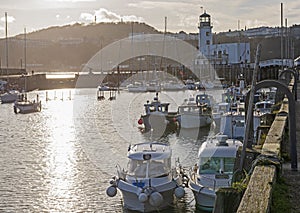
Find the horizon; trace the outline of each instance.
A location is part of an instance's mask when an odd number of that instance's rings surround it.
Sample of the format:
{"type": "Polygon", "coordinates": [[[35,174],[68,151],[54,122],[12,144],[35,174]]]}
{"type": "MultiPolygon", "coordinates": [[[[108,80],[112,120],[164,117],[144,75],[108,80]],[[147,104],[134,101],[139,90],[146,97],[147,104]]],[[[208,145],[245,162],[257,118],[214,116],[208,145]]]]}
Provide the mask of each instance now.
{"type": "MultiPolygon", "coordinates": [[[[280,0],[270,5],[269,0],[264,0],[254,3],[249,0],[227,1],[212,0],[211,2],[205,2],[193,0],[175,1],[177,0],[159,0],[149,1],[125,0],[121,5],[119,0],[112,0],[108,3],[101,0],[43,0],[37,1],[33,0],[29,0],[25,2],[20,0],[9,0],[11,1],[0,2],[0,38],[5,38],[5,19],[4,15],[7,11],[8,32],[8,37],[12,37],[24,33],[24,28],[29,33],[51,27],[68,25],[77,23],[84,24],[107,22],[128,22],[132,21],[144,23],[162,32],[165,30],[165,17],[167,17],[167,31],[173,33],[177,33],[181,31],[188,33],[198,33],[199,16],[205,12],[211,15],[213,31],[217,33],[237,30],[255,28],[264,26],[273,27],[280,27],[281,22],[280,0]],[[226,13],[223,12],[226,7],[226,13]]],[[[283,18],[288,22],[288,26],[297,25],[299,18],[300,2],[295,2],[290,0],[283,3],[283,18]]]]}

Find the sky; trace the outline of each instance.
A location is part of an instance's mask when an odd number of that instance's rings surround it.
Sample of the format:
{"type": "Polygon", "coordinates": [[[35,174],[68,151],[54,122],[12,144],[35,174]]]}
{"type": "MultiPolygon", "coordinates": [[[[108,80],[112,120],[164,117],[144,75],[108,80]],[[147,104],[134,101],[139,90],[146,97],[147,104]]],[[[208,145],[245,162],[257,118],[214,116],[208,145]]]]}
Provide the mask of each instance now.
{"type": "Polygon", "coordinates": [[[300,24],[300,1],[290,0],[281,1],[275,0],[216,0],[210,0],[208,1],[200,0],[98,0],[0,0],[0,38],[5,37],[5,12],[7,12],[8,28],[8,36],[12,36],[23,33],[25,28],[27,33],[54,26],[60,26],[78,23],[83,23],[88,24],[95,21],[96,15],[96,22],[107,22],[132,21],[144,22],[159,30],[164,31],[165,25],[165,17],[167,17],[167,31],[174,32],[184,31],[188,33],[198,33],[199,16],[205,11],[212,16],[211,17],[213,28],[213,32],[222,32],[232,30],[265,26],[275,27],[280,25],[280,3],[283,3],[284,20],[287,19],[288,25],[300,24]]]}

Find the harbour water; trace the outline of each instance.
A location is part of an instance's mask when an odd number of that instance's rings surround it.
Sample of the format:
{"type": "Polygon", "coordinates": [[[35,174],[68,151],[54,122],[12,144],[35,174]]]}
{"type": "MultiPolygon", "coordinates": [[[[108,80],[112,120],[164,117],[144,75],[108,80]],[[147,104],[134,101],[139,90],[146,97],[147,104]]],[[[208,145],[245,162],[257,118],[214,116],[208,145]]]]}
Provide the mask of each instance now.
{"type": "MultiPolygon", "coordinates": [[[[96,89],[47,90],[50,101],[46,101],[46,91],[41,91],[29,93],[33,97],[38,93],[42,103],[42,111],[38,113],[26,114],[14,114],[12,104],[0,104],[0,148],[1,152],[0,159],[0,212],[128,212],[122,208],[122,202],[120,192],[113,198],[108,197],[105,191],[109,184],[110,178],[116,174],[116,165],[126,166],[127,145],[144,141],[161,140],[170,143],[173,150],[173,164],[178,157],[184,167],[189,168],[196,162],[198,149],[209,133],[210,128],[195,130],[182,130],[178,133],[173,133],[159,139],[152,135],[144,135],[139,129],[138,120],[144,109],[143,104],[148,100],[152,100],[155,93],[129,93],[123,90],[117,95],[117,99],[113,101],[105,100],[99,102],[96,98],[96,89]]],[[[195,92],[187,91],[163,93],[159,94],[160,99],[170,102],[170,111],[176,111],[178,105],[195,92]]],[[[164,212],[196,212],[195,204],[192,193],[186,188],[186,197],[164,212]]],[[[211,91],[216,98],[222,91],[211,91]]]]}

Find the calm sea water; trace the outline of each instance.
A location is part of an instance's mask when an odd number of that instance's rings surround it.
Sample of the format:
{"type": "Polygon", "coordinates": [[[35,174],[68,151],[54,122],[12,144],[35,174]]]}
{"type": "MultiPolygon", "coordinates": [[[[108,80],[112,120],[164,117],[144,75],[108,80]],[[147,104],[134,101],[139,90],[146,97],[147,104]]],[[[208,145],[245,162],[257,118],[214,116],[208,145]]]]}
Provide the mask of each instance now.
{"type": "MultiPolygon", "coordinates": [[[[144,141],[159,140],[169,142],[173,150],[173,164],[178,157],[183,167],[190,167],[196,162],[198,149],[209,133],[209,128],[198,130],[181,131],[177,133],[170,134],[163,138],[159,139],[154,136],[142,134],[139,130],[138,120],[143,111],[143,104],[154,97],[153,93],[134,94],[122,90],[115,101],[96,101],[96,89],[67,89],[63,90],[42,91],[29,93],[32,99],[38,94],[42,102],[42,111],[38,113],[26,114],[14,114],[12,104],[0,104],[0,148],[1,152],[0,159],[0,212],[128,212],[122,208],[121,193],[112,198],[107,196],[105,191],[109,184],[110,178],[116,174],[116,165],[126,166],[127,161],[126,157],[128,145],[144,141]],[[46,101],[46,93],[51,100],[46,101]]],[[[178,105],[195,92],[187,91],[183,92],[159,93],[160,100],[171,102],[170,111],[176,111],[178,105]]],[[[195,203],[191,191],[186,189],[187,195],[173,207],[164,212],[195,212],[195,203]]],[[[215,97],[221,92],[212,91],[215,97]]],[[[106,93],[107,99],[110,93],[106,93]]]]}

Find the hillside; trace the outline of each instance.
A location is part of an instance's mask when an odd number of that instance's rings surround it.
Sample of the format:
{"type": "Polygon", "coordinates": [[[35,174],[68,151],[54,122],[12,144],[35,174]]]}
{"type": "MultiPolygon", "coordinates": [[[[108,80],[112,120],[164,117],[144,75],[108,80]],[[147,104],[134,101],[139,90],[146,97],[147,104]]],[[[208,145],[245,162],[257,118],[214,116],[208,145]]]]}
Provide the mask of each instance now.
{"type": "MultiPolygon", "coordinates": [[[[102,48],[111,43],[127,37],[132,33],[137,34],[155,34],[162,33],[150,26],[144,23],[118,22],[120,23],[103,23],[86,25],[78,24],[51,27],[26,34],[26,57],[27,71],[67,71],[80,72],[89,59],[102,48]]],[[[261,60],[280,58],[280,37],[254,37],[250,38],[241,36],[227,36],[221,33],[219,34],[214,34],[214,43],[250,42],[251,54],[251,62],[255,61],[254,60],[256,48],[258,43],[262,43],[262,49],[261,60]]],[[[19,35],[8,40],[8,64],[10,68],[24,68],[25,54],[25,42],[24,35],[19,35]]],[[[0,41],[0,62],[1,67],[6,67],[5,38],[0,41]]],[[[300,38],[293,38],[290,43],[293,43],[295,58],[300,54],[300,38]]],[[[198,46],[197,39],[187,40],[191,45],[198,46]]]]}
{"type": "MultiPolygon", "coordinates": [[[[119,23],[104,23],[85,25],[77,24],[58,27],[53,27],[26,34],[26,57],[28,70],[43,71],[70,71],[79,72],[84,64],[96,53],[103,47],[113,42],[127,37],[132,33],[156,34],[160,32],[150,26],[143,23],[131,23],[121,22],[119,23]]],[[[8,44],[9,48],[9,67],[13,67],[20,68],[22,63],[24,67],[24,46],[25,42],[24,35],[19,35],[13,38],[9,38],[8,44]]],[[[6,66],[5,53],[5,41],[3,38],[0,42],[0,47],[1,49],[0,56],[2,60],[2,66],[6,66]]]]}

